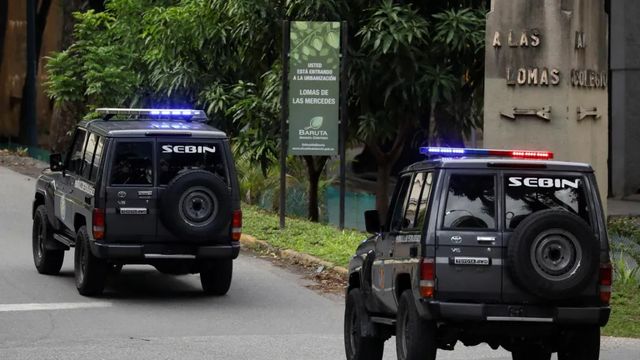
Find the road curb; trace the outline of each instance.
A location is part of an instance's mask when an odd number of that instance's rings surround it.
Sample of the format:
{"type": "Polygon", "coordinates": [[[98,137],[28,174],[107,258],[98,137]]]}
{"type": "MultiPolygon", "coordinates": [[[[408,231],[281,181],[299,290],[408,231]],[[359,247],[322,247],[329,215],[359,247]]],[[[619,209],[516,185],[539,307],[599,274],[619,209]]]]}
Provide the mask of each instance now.
{"type": "Polygon", "coordinates": [[[324,267],[325,271],[330,271],[336,273],[336,274],[346,278],[348,274],[348,270],[345,268],[323,260],[316,257],[289,249],[280,249],[271,245],[267,242],[256,238],[253,236],[246,234],[242,234],[240,241],[241,245],[249,249],[261,251],[267,251],[275,254],[280,257],[305,266],[324,267]]]}

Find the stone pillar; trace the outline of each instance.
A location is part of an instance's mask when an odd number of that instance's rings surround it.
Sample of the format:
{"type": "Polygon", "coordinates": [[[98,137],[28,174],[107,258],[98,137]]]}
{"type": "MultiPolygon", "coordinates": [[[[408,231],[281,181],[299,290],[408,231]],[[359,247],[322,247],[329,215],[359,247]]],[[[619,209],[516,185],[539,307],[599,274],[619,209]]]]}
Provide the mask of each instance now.
{"type": "Polygon", "coordinates": [[[640,189],[640,100],[640,43],[637,39],[640,34],[640,2],[636,0],[616,0],[611,2],[611,113],[612,117],[611,136],[611,162],[612,196],[620,198],[637,193],[640,189]]]}
{"type": "Polygon", "coordinates": [[[494,148],[552,150],[555,154],[555,159],[591,163],[595,170],[601,195],[606,200],[608,185],[608,35],[608,21],[603,0],[493,0],[490,12],[487,17],[484,133],[485,147],[494,148]]]}

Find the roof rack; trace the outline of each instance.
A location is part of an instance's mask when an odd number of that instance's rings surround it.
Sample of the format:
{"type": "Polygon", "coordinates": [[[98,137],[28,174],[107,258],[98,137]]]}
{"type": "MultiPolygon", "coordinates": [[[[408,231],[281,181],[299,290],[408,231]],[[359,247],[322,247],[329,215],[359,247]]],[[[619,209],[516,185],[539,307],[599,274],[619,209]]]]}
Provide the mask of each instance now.
{"type": "Polygon", "coordinates": [[[95,110],[99,114],[103,115],[103,120],[107,121],[116,116],[127,116],[130,121],[133,117],[137,120],[179,120],[204,122],[208,120],[203,110],[181,109],[147,109],[125,108],[99,108],[95,110]]]}

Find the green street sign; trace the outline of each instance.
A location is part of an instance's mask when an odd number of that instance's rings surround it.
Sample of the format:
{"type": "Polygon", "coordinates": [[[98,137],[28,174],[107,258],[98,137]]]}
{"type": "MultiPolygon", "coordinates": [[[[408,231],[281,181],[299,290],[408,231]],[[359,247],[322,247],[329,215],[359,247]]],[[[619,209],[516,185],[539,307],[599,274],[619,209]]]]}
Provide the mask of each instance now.
{"type": "Polygon", "coordinates": [[[289,64],[289,96],[288,100],[289,112],[289,153],[293,155],[318,155],[329,156],[338,155],[339,128],[340,52],[340,22],[291,22],[289,64]]]}

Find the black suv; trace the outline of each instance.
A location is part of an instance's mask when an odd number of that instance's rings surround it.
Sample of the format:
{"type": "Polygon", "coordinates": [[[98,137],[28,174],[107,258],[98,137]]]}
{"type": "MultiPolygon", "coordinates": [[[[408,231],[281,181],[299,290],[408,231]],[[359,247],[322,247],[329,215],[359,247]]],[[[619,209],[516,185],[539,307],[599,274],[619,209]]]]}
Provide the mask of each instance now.
{"type": "Polygon", "coordinates": [[[559,360],[590,360],[599,358],[600,328],[608,322],[612,276],[605,220],[593,170],[586,164],[549,161],[553,154],[546,152],[473,149],[423,148],[422,152],[432,156],[429,160],[411,165],[400,174],[384,226],[376,211],[365,212],[367,230],[375,234],[360,245],[350,263],[345,316],[345,343],[347,359],[381,359],[385,340],[395,334],[398,360],[434,360],[438,349],[453,350],[458,340],[469,347],[485,342],[495,349],[501,346],[511,352],[514,360],[547,360],[557,351],[559,360]]]}
{"type": "Polygon", "coordinates": [[[176,274],[199,273],[204,292],[215,295],[227,294],[232,276],[232,260],[238,256],[242,218],[236,173],[227,136],[222,132],[205,124],[206,116],[201,110],[98,109],[101,119],[82,122],[77,126],[71,147],[64,158],[58,154],[51,155],[50,166],[38,179],[33,207],[33,256],[36,268],[41,274],[57,274],[62,266],[65,250],[75,246],[75,277],[78,290],[83,295],[99,295],[103,290],[107,273],[119,271],[124,264],[151,264],[163,273],[176,274]]]}

